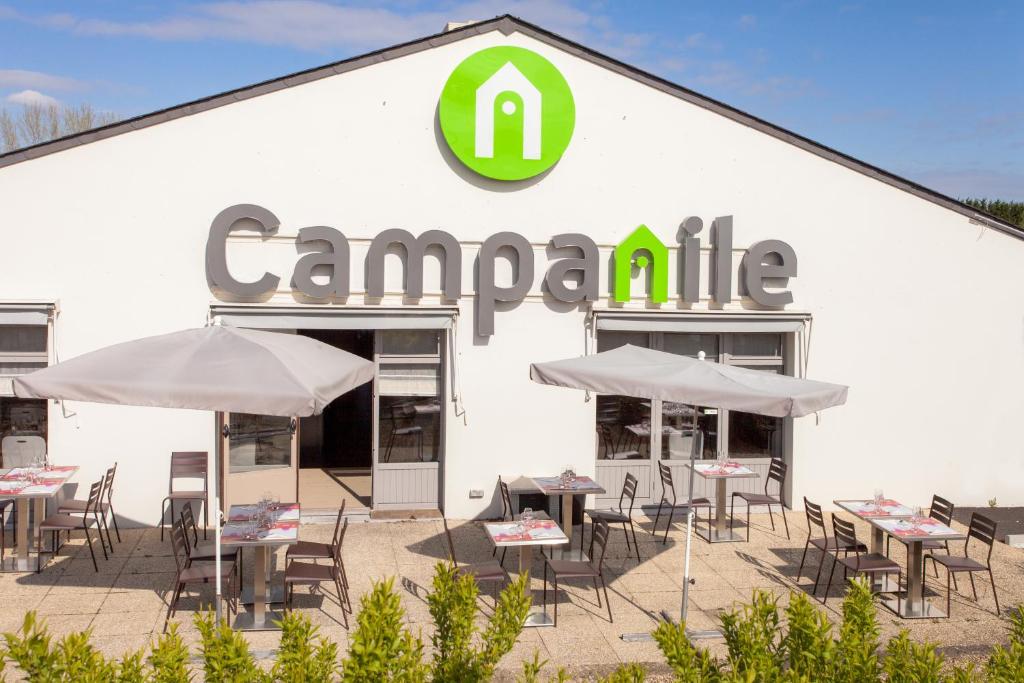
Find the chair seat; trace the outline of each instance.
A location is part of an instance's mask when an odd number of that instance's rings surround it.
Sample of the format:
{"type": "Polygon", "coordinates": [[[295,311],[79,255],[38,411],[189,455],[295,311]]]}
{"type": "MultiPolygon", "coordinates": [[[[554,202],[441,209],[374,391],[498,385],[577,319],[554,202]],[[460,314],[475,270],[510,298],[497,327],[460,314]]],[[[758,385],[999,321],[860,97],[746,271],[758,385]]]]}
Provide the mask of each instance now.
{"type": "Polygon", "coordinates": [[[180,491],[174,491],[167,494],[164,500],[173,499],[171,500],[184,499],[204,499],[207,497],[208,493],[204,491],[187,491],[184,490],[180,491]]]}
{"type": "Polygon", "coordinates": [[[639,451],[633,450],[629,450],[625,451],[615,452],[606,456],[606,459],[611,460],[623,460],[640,459],[640,455],[639,451]]]}
{"type": "Polygon", "coordinates": [[[833,551],[837,550],[844,551],[852,551],[867,552],[867,548],[865,544],[857,542],[856,546],[845,544],[838,546],[835,538],[812,538],[809,543],[816,548],[823,551],[833,551]]]}
{"type": "Polygon", "coordinates": [[[88,526],[90,528],[95,526],[95,520],[91,518],[75,517],[70,515],[58,513],[45,518],[36,528],[40,531],[71,530],[79,530],[88,526]]]}
{"type": "Polygon", "coordinates": [[[734,492],[732,497],[739,497],[750,505],[782,504],[777,496],[773,496],[760,493],[742,492],[734,492]]]}
{"type": "MultiPolygon", "coordinates": [[[[708,498],[704,497],[693,498],[692,503],[692,507],[712,507],[712,503],[708,498]]],[[[686,508],[687,504],[684,502],[679,502],[676,507],[686,508]]]]}
{"type": "Polygon", "coordinates": [[[399,428],[393,430],[393,434],[397,436],[408,435],[422,433],[422,427],[416,426],[411,427],[399,428]]]}
{"type": "Polygon", "coordinates": [[[613,522],[617,523],[630,521],[629,515],[613,509],[596,509],[592,510],[588,509],[583,512],[594,520],[603,519],[608,522],[613,522]]]}
{"type": "Polygon", "coordinates": [[[936,562],[943,565],[947,570],[952,572],[973,571],[988,571],[987,566],[971,558],[962,556],[933,555],[932,559],[936,562]]]}
{"type": "Polygon", "coordinates": [[[477,581],[498,580],[503,580],[508,577],[507,573],[501,565],[497,562],[486,562],[477,564],[460,566],[456,569],[460,575],[472,575],[477,581]]]}
{"type": "Polygon", "coordinates": [[[860,572],[871,573],[875,573],[902,572],[901,565],[879,553],[869,553],[863,554],[858,557],[848,557],[838,558],[839,562],[851,570],[860,572]]]}
{"type": "Polygon", "coordinates": [[[595,577],[600,574],[587,562],[564,560],[547,559],[546,563],[556,575],[567,577],[595,577]]]}
{"type": "MultiPolygon", "coordinates": [[[[85,513],[88,503],[84,500],[73,499],[64,501],[57,507],[57,512],[64,514],[85,513]]],[[[109,504],[105,502],[100,502],[98,506],[101,512],[106,513],[109,508],[109,504]]]]}
{"type": "Polygon", "coordinates": [[[313,542],[309,541],[299,541],[298,543],[289,546],[286,553],[286,558],[297,559],[330,559],[333,553],[332,546],[326,543],[313,542]]]}
{"type": "Polygon", "coordinates": [[[322,581],[333,581],[335,578],[335,567],[332,565],[293,561],[287,566],[284,578],[285,583],[318,583],[322,581]]]}
{"type": "MultiPolygon", "coordinates": [[[[203,564],[201,565],[192,565],[182,570],[179,576],[179,580],[183,583],[188,583],[204,581],[217,578],[216,565],[212,564],[203,564]]],[[[221,563],[221,579],[228,579],[234,570],[234,562],[230,562],[221,563]]]]}
{"type": "MultiPolygon", "coordinates": [[[[216,547],[215,542],[209,541],[201,541],[194,546],[189,556],[192,561],[212,561],[216,559],[216,547]]],[[[239,550],[238,546],[231,544],[221,544],[221,557],[222,561],[230,561],[236,556],[239,550]]]]}

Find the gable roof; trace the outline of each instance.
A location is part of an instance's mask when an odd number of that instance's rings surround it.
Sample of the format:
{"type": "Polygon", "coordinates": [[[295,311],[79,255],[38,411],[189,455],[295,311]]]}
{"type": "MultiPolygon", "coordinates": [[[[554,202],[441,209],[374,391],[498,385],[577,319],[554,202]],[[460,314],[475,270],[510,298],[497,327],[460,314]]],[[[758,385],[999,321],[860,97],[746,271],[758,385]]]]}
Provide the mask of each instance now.
{"type": "Polygon", "coordinates": [[[508,14],[387,48],[247,86],[13,151],[0,155],[0,168],[248,99],[372,65],[497,30],[506,36],[518,32],[580,58],[793,145],[801,149],[963,215],[974,221],[1024,240],[1024,230],[997,217],[950,197],[718,101],[607,56],[521,19],[508,14]]]}

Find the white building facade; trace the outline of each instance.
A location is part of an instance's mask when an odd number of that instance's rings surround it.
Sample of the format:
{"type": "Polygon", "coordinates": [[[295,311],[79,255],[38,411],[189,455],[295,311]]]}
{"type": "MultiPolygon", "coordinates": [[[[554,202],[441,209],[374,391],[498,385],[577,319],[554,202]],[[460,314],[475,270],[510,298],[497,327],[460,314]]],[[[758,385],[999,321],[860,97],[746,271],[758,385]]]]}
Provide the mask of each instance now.
{"type": "MultiPolygon", "coordinates": [[[[358,500],[375,511],[441,510],[453,518],[497,515],[496,478],[559,473],[566,465],[596,477],[616,500],[625,471],[639,476],[641,501],[658,500],[657,462],[672,464],[683,489],[689,433],[676,407],[535,385],[528,378],[529,363],[581,355],[627,342],[851,386],[847,405],[818,416],[784,421],[703,410],[707,458],[721,452],[765,469],[771,456],[788,461],[787,503],[870,496],[874,490],[925,507],[935,492],[961,505],[1024,504],[1024,446],[1018,425],[1024,400],[1024,233],[959,203],[506,16],[412,43],[0,157],[0,373],[9,376],[111,344],[214,322],[309,334],[378,362],[378,380],[318,418],[296,424],[249,416],[230,417],[223,474],[228,500],[266,489],[304,501],[303,470],[362,477],[358,500]],[[574,108],[571,137],[555,164],[522,181],[488,178],[461,162],[443,131],[438,98],[458,64],[494,47],[519,47],[553,65],[570,87],[574,108]],[[625,273],[629,300],[616,301],[616,263],[625,273]],[[415,276],[422,246],[422,293],[415,276]]],[[[92,481],[117,460],[116,508],[127,523],[157,524],[172,451],[215,451],[222,432],[209,412],[17,400],[0,380],[0,436],[40,435],[53,462],[79,464],[78,484],[92,481]]],[[[512,119],[536,110],[508,90],[512,119]]]]}

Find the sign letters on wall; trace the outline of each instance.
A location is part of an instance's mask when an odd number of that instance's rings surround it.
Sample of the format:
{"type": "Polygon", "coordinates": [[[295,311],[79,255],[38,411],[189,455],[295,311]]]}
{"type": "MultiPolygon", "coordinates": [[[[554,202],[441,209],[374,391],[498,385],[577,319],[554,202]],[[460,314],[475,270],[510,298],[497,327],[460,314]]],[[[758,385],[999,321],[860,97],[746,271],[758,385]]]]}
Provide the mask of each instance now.
{"type": "MultiPolygon", "coordinates": [[[[442,297],[452,302],[462,297],[462,247],[454,236],[441,230],[429,230],[416,237],[404,229],[388,229],[375,236],[366,255],[366,294],[377,301],[385,295],[385,255],[395,246],[404,256],[406,299],[417,300],[424,296],[423,262],[430,248],[443,257],[442,297]]],[[[480,248],[477,267],[476,332],[483,337],[493,335],[496,303],[520,301],[531,291],[534,283],[534,253],[532,245],[520,234],[500,231],[486,239],[480,248]],[[509,258],[513,268],[512,284],[505,286],[496,283],[495,267],[498,258],[509,258]]],[[[259,300],[275,292],[281,280],[269,271],[253,282],[237,280],[228,270],[226,241],[233,230],[254,229],[265,236],[276,232],[280,222],[272,212],[255,204],[238,204],[221,211],[212,221],[206,251],[206,274],[215,294],[239,300],[259,300]]],[[[296,246],[313,248],[297,260],[291,282],[292,288],[312,299],[325,301],[349,296],[350,250],[347,238],[339,231],[326,225],[299,229],[296,246]],[[314,282],[313,272],[318,266],[331,272],[326,283],[314,282]]],[[[544,276],[544,287],[555,299],[568,303],[591,302],[599,299],[600,252],[592,239],[581,233],[566,233],[553,236],[549,244],[553,249],[573,252],[570,256],[554,259],[544,276]]],[[[613,300],[627,303],[632,297],[630,289],[634,275],[645,271],[651,281],[647,296],[654,303],[668,302],[669,249],[646,225],[640,225],[615,248],[613,300]]],[[[797,257],[791,245],[775,239],[756,242],[745,251],[738,271],[748,298],[762,307],[781,307],[793,302],[792,293],[785,289],[788,278],[797,276],[797,257]],[[776,289],[767,289],[769,279],[776,289]]],[[[724,305],[732,300],[732,216],[717,217],[711,225],[710,291],[713,302],[724,305]]],[[[699,297],[700,241],[703,220],[692,216],[683,222],[678,252],[679,296],[685,302],[696,302],[699,297]]]]}

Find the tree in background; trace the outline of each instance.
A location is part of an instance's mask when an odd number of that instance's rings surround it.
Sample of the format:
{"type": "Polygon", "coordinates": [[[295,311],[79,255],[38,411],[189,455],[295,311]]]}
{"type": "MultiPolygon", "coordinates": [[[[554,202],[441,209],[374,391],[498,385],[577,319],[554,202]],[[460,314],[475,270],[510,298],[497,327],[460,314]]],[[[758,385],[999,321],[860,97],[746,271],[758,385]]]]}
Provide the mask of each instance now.
{"type": "Polygon", "coordinates": [[[7,153],[15,150],[116,122],[119,118],[111,112],[96,111],[90,104],[83,104],[78,105],[28,104],[16,109],[0,108],[0,153],[7,153]]]}
{"type": "Polygon", "coordinates": [[[966,198],[963,202],[982,211],[1002,219],[1010,223],[1019,227],[1024,228],[1024,202],[997,200],[966,198]]]}

